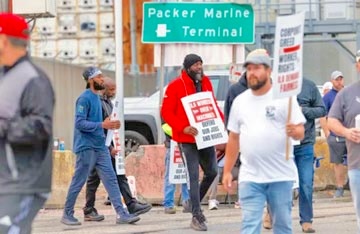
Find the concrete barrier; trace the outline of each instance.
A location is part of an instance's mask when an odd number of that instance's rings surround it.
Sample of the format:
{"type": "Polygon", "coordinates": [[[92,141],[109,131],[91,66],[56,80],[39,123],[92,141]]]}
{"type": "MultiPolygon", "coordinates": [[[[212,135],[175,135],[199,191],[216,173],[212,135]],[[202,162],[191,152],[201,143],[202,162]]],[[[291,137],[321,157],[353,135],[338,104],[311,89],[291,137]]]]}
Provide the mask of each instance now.
{"type": "Polygon", "coordinates": [[[65,151],[53,151],[53,161],[52,184],[52,190],[50,198],[47,202],[45,206],[48,208],[62,208],[65,202],[66,197],[70,181],[74,172],[74,167],[76,159],[72,152],[72,151],[67,150],[65,151]]]}
{"type": "MultiPolygon", "coordinates": [[[[72,151],[66,150],[64,151],[53,151],[53,162],[52,185],[52,191],[49,200],[45,203],[45,208],[63,208],[65,203],[66,197],[71,181],[75,169],[76,155],[72,151]]],[[[83,207],[85,203],[85,186],[84,186],[77,199],[76,207],[83,207]]],[[[97,198],[104,200],[107,195],[105,190],[102,184],[100,184],[99,189],[97,193],[97,198]]]]}
{"type": "Polygon", "coordinates": [[[333,166],[334,165],[330,163],[330,157],[328,145],[325,137],[319,137],[316,139],[316,143],[314,146],[315,157],[323,157],[325,158],[320,161],[320,167],[316,169],[315,168],[314,181],[314,186],[316,190],[321,190],[327,188],[332,188],[336,186],[335,179],[333,166]]]}
{"type": "MultiPolygon", "coordinates": [[[[165,161],[165,147],[162,145],[151,145],[147,146],[142,146],[138,152],[130,154],[125,160],[126,174],[136,177],[136,186],[138,198],[141,200],[143,199],[154,204],[161,204],[163,200],[163,184],[165,161]]],[[[62,208],[65,202],[67,191],[73,174],[76,157],[71,151],[54,151],[53,158],[53,179],[52,194],[45,207],[62,208]]],[[[326,142],[325,138],[318,138],[315,146],[315,156],[322,156],[325,158],[321,162],[321,167],[315,170],[314,183],[315,190],[324,189],[335,185],[334,178],[333,167],[330,163],[328,146],[326,142]]],[[[221,185],[218,186],[218,199],[223,202],[227,194],[221,185]]],[[[104,200],[106,197],[106,193],[102,185],[97,193],[97,198],[104,200]]],[[[78,198],[77,206],[80,207],[84,205],[84,187],[78,198]]],[[[230,200],[235,202],[236,196],[236,189],[231,194],[230,200]]],[[[180,188],[178,188],[175,197],[176,201],[180,200],[180,188]]],[[[237,187],[235,181],[233,188],[237,187]]]]}

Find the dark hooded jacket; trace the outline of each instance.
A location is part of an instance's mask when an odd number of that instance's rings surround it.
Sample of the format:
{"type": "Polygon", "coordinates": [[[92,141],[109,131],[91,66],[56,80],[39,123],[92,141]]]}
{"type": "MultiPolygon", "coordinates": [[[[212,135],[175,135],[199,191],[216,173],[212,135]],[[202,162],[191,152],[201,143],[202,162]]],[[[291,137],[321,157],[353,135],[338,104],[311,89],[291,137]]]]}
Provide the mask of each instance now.
{"type": "Polygon", "coordinates": [[[225,126],[227,126],[227,124],[230,112],[231,107],[234,100],[237,96],[243,92],[248,89],[247,81],[246,76],[246,72],[244,72],[241,76],[239,80],[235,83],[231,85],[228,91],[225,101],[224,111],[225,121],[225,126]]]}
{"type": "Polygon", "coordinates": [[[53,112],[55,99],[53,90],[50,82],[47,76],[25,56],[17,61],[12,67],[6,67],[0,74],[0,183],[0,194],[23,194],[46,193],[51,192],[52,164],[52,136],[53,112]]]}

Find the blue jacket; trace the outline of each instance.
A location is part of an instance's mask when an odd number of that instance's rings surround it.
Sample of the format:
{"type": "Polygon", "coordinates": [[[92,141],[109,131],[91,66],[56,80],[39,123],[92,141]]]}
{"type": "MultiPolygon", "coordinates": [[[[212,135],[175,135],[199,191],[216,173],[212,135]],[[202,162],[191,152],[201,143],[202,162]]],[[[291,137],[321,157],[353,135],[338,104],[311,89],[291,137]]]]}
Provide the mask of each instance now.
{"type": "Polygon", "coordinates": [[[74,139],[74,152],[77,153],[89,149],[103,150],[107,150],[105,143],[105,135],[102,126],[103,119],[102,114],[102,107],[101,103],[100,96],[92,92],[91,89],[86,89],[79,97],[76,102],[75,118],[74,139]]]}

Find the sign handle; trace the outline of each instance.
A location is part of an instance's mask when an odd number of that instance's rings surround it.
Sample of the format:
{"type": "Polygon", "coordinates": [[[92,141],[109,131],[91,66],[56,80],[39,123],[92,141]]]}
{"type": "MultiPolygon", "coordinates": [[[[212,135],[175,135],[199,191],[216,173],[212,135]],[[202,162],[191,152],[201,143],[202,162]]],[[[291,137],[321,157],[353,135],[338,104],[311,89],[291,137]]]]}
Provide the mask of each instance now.
{"type": "Polygon", "coordinates": [[[236,59],[236,54],[237,50],[236,52],[237,47],[234,43],[232,46],[232,62],[234,66],[236,63],[237,57],[236,59]]]}
{"type": "MultiPolygon", "coordinates": [[[[165,44],[160,44],[160,71],[159,88],[159,109],[161,109],[163,96],[164,85],[165,67],[164,69],[165,57],[165,44]]],[[[162,141],[162,131],[158,131],[158,143],[159,145],[162,141]]]]}
{"type": "MultiPolygon", "coordinates": [[[[287,123],[289,123],[291,119],[292,101],[292,97],[289,97],[288,104],[288,108],[287,123]]],[[[289,160],[290,148],[290,139],[287,135],[286,137],[286,160],[289,160]]]]}

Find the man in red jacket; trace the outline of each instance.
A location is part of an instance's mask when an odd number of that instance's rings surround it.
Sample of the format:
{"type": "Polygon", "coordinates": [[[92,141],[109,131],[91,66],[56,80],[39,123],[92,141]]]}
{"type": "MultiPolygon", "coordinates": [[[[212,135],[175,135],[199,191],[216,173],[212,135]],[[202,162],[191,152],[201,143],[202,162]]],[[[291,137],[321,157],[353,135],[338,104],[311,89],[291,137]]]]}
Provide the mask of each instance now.
{"type": "MultiPolygon", "coordinates": [[[[217,164],[214,146],[198,150],[196,145],[194,136],[198,135],[198,130],[190,124],[180,98],[199,92],[208,91],[214,92],[210,81],[208,77],[203,74],[203,65],[201,57],[195,54],[189,54],[184,58],[183,69],[179,77],[172,81],[168,86],[165,93],[161,110],[163,120],[171,126],[173,135],[173,140],[177,142],[181,151],[185,156],[184,161],[188,171],[188,186],[190,183],[190,197],[192,208],[192,216],[191,228],[201,231],[206,231],[207,227],[205,223],[206,219],[201,210],[200,202],[204,197],[217,174],[217,164]],[[199,164],[204,172],[203,179],[199,187],[199,164]]],[[[217,109],[223,119],[223,114],[217,105],[217,109]]]]}

